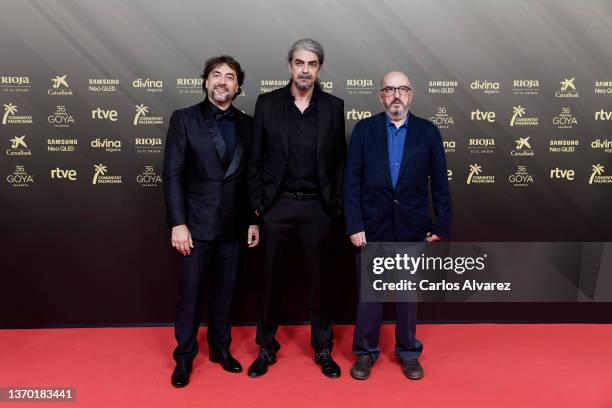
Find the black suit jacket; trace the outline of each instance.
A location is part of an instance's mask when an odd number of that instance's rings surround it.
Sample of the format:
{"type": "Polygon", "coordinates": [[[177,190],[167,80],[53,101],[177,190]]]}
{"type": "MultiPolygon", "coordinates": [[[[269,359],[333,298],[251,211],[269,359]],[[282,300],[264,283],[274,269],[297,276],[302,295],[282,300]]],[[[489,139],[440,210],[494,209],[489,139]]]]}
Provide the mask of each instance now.
{"type": "Polygon", "coordinates": [[[194,239],[205,240],[232,240],[245,238],[249,214],[246,179],[246,166],[251,136],[252,118],[232,106],[235,115],[236,147],[228,168],[225,171],[220,159],[225,153],[225,143],[222,135],[216,124],[210,103],[207,99],[199,104],[175,111],[170,120],[164,156],[164,167],[163,174],[168,223],[170,227],[186,223],[194,239]]]}
{"type": "MultiPolygon", "coordinates": [[[[249,196],[252,210],[263,213],[279,193],[287,167],[289,129],[288,108],[293,101],[290,85],[259,96],[256,103],[251,151],[248,167],[249,196]]],[[[317,174],[322,198],[331,214],[339,214],[341,207],[343,172],[346,150],[343,100],[317,89],[317,123],[318,127],[316,157],[317,174]]]]}

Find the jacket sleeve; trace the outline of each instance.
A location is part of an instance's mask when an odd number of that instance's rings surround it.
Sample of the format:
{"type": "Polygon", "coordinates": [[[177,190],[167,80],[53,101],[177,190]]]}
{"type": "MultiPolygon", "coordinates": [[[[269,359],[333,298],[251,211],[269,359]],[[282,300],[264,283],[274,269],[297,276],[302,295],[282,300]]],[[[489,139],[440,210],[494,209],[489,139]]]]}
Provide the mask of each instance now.
{"type": "Polygon", "coordinates": [[[164,194],[166,203],[168,227],[172,227],[177,225],[186,224],[185,194],[184,187],[185,161],[187,149],[187,138],[183,121],[179,112],[175,111],[171,118],[166,140],[166,145],[164,153],[163,176],[164,194]]]}
{"type": "Polygon", "coordinates": [[[361,194],[363,163],[363,127],[358,123],[353,130],[349,145],[344,174],[344,180],[343,203],[346,228],[346,234],[351,235],[365,230],[362,216],[361,205],[361,194]]]}
{"type": "Polygon", "coordinates": [[[337,202],[337,209],[339,213],[342,211],[344,171],[347,152],[347,148],[345,131],[344,110],[344,101],[341,100],[337,107],[337,112],[335,112],[336,117],[335,119],[337,126],[335,137],[335,162],[336,166],[335,183],[336,190],[335,191],[335,195],[337,202]]]}
{"type": "Polygon", "coordinates": [[[262,169],[264,149],[264,115],[263,100],[260,95],[256,102],[253,124],[251,135],[250,151],[247,164],[247,178],[249,202],[252,215],[256,211],[262,209],[262,169]]]}
{"type": "Polygon", "coordinates": [[[444,148],[441,135],[438,129],[435,125],[431,124],[428,129],[430,146],[431,167],[430,168],[430,181],[435,221],[433,228],[432,233],[440,236],[446,239],[450,239],[450,228],[452,217],[452,212],[450,191],[448,182],[447,169],[444,148]]]}

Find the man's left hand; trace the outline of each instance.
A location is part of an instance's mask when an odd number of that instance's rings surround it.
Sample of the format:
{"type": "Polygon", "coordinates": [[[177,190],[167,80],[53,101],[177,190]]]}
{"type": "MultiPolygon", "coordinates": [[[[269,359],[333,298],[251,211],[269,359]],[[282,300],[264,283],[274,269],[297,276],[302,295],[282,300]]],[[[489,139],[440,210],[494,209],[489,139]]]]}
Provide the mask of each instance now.
{"type": "Polygon", "coordinates": [[[430,243],[443,240],[442,239],[442,238],[435,234],[428,233],[426,239],[427,242],[430,243]]]}
{"type": "Polygon", "coordinates": [[[247,243],[249,248],[252,248],[257,246],[259,242],[260,238],[259,233],[259,226],[257,225],[250,225],[248,228],[248,232],[247,243]]]}

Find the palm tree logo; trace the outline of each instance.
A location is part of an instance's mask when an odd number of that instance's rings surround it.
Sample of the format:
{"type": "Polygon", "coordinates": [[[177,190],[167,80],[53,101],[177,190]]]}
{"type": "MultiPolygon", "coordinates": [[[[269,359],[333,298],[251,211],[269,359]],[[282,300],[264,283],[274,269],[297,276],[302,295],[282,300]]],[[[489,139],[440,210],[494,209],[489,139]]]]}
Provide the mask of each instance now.
{"type": "Polygon", "coordinates": [[[4,126],[7,122],[8,116],[11,115],[15,115],[18,110],[16,105],[14,105],[11,103],[7,104],[4,104],[4,109],[5,111],[3,116],[2,123],[4,126]]]}
{"type": "Polygon", "coordinates": [[[482,170],[481,166],[477,164],[472,164],[474,165],[470,165],[469,168],[470,172],[467,180],[467,184],[471,184],[472,179],[474,175],[478,175],[480,174],[482,170]]]}
{"type": "Polygon", "coordinates": [[[98,177],[107,173],[107,168],[105,165],[101,164],[96,164],[98,165],[94,165],[95,173],[93,179],[92,184],[97,184],[98,177]]]}
{"type": "Polygon", "coordinates": [[[599,164],[593,165],[592,166],[592,173],[589,180],[589,184],[592,184],[595,176],[598,175],[602,175],[604,170],[604,166],[598,163],[599,164]]]}
{"type": "Polygon", "coordinates": [[[520,106],[513,107],[513,115],[511,119],[510,126],[514,126],[515,121],[517,117],[517,116],[522,118],[525,113],[525,108],[519,105],[520,106]]]}
{"type": "Polygon", "coordinates": [[[148,112],[148,107],[147,107],[143,104],[139,105],[137,105],[135,106],[136,110],[136,113],[134,119],[133,124],[135,127],[138,123],[139,118],[141,115],[145,117],[148,112]]]}

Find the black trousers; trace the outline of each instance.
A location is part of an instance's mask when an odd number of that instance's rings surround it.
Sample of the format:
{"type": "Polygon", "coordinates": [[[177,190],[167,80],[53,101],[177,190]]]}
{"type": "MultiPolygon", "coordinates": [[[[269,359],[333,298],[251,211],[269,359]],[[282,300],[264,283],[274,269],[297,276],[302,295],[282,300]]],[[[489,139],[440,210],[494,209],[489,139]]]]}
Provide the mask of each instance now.
{"type": "Polygon", "coordinates": [[[206,241],[194,240],[194,246],[190,255],[181,258],[180,275],[180,285],[175,324],[175,336],[178,343],[173,355],[176,362],[190,363],[195,358],[198,352],[197,334],[201,320],[202,293],[204,288],[204,283],[208,278],[212,278],[209,290],[208,325],[207,336],[210,352],[229,350],[231,339],[231,323],[230,316],[232,300],[239,265],[240,251],[241,247],[238,241],[228,242],[206,241]]]}
{"type": "Polygon", "coordinates": [[[292,262],[303,262],[308,275],[309,289],[309,296],[308,300],[311,323],[311,344],[317,353],[325,349],[331,350],[333,343],[332,321],[329,304],[330,287],[329,280],[329,271],[326,267],[327,253],[327,240],[331,226],[331,217],[320,200],[299,200],[280,196],[262,216],[261,234],[265,260],[264,265],[263,286],[258,313],[256,343],[267,352],[276,352],[281,348],[275,337],[279,326],[278,311],[282,307],[279,303],[279,293],[282,275],[292,273],[293,269],[289,262],[281,266],[281,257],[291,239],[298,239],[302,246],[303,260],[292,260],[292,262]]]}

